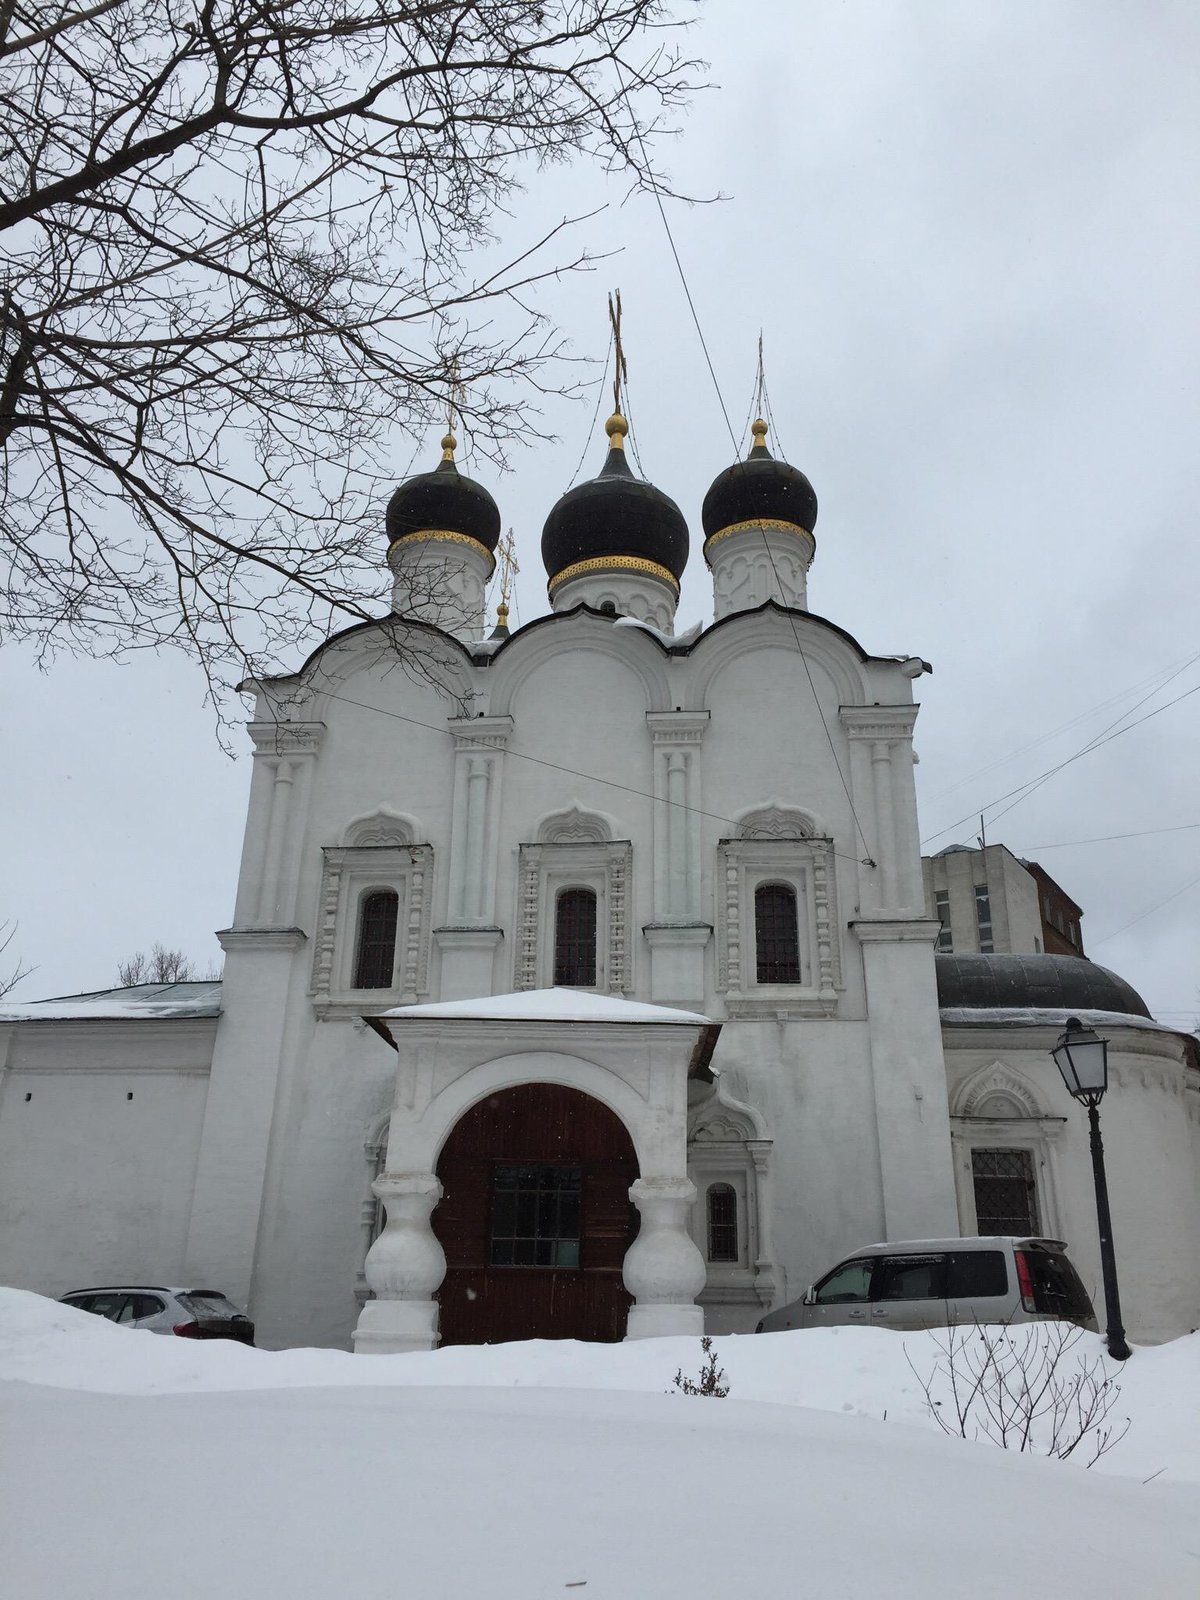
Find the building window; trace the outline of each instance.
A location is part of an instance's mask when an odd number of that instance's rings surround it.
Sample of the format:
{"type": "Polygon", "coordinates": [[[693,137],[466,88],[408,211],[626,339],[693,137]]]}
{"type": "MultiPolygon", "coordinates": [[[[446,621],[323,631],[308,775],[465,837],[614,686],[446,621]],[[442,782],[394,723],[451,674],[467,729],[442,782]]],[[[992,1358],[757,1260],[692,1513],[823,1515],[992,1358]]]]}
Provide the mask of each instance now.
{"type": "Polygon", "coordinates": [[[735,1263],[739,1261],[737,1216],[737,1197],[734,1188],[729,1183],[716,1183],[708,1188],[706,1199],[707,1213],[707,1260],[714,1263],[735,1263]]]}
{"type": "Polygon", "coordinates": [[[799,935],[796,893],[790,885],[776,883],[758,885],[754,895],[755,911],[756,971],[757,982],[761,984],[797,984],[801,981],[799,935]]]}
{"type": "Polygon", "coordinates": [[[399,901],[398,894],[390,889],[368,893],[361,903],[354,983],[356,989],[387,989],[392,986],[399,901]]]}
{"type": "Polygon", "coordinates": [[[971,1151],[977,1230],[980,1235],[1037,1235],[1039,1228],[1036,1189],[1032,1153],[1026,1148],[976,1148],[971,1151]]]}
{"type": "Polygon", "coordinates": [[[571,888],[562,891],[557,897],[555,918],[554,965],[553,986],[595,987],[597,967],[597,896],[594,890],[584,888],[571,888]]]}
{"type": "Polygon", "coordinates": [[[979,952],[990,953],[994,950],[989,892],[986,884],[974,886],[979,952]]]}
{"type": "Polygon", "coordinates": [[[952,951],[953,945],[950,917],[949,894],[947,890],[937,890],[934,897],[935,903],[935,916],[941,925],[936,944],[936,949],[942,951],[952,951]]]}
{"type": "Polygon", "coordinates": [[[577,1268],[580,1264],[582,1168],[550,1165],[497,1165],[493,1181],[490,1262],[493,1266],[577,1268]]]}

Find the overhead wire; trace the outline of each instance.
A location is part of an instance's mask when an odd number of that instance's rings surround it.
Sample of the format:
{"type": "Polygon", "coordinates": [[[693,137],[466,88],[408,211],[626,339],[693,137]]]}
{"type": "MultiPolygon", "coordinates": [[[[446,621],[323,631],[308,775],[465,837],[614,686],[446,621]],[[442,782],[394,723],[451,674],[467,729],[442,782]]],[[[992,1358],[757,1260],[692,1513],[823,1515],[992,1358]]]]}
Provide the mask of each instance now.
{"type": "MultiPolygon", "coordinates": [[[[1025,798],[1027,792],[1031,793],[1045,781],[1076,761],[1118,738],[1194,694],[1200,691],[1199,683],[1178,696],[1123,727],[1117,727],[1113,723],[1105,732],[1106,736],[1099,735],[1083,747],[1045,772],[1011,790],[980,808],[976,808],[951,824],[921,839],[922,845],[926,845],[968,823],[973,823],[977,817],[1015,796],[1019,799],[1025,798]]],[[[1119,722],[1131,713],[1125,712],[1119,722]]],[[[997,815],[1004,815],[1010,807],[997,815]]]]}
{"type": "MultiPolygon", "coordinates": [[[[639,126],[634,118],[633,125],[642,156],[645,181],[654,199],[678,274],[735,456],[740,459],[741,442],[734,433],[722,391],[681,259],[671,229],[639,126]]],[[[865,853],[860,863],[874,868],[876,864],[856,809],[848,781],[825,715],[791,609],[784,606],[783,610],[787,617],[796,647],[801,659],[813,698],[851,814],[865,853]]],[[[778,594],[782,602],[783,591],[773,552],[763,529],[762,538],[778,594]]],[[[632,113],[628,87],[617,58],[615,65],[627,106],[632,113]]]]}

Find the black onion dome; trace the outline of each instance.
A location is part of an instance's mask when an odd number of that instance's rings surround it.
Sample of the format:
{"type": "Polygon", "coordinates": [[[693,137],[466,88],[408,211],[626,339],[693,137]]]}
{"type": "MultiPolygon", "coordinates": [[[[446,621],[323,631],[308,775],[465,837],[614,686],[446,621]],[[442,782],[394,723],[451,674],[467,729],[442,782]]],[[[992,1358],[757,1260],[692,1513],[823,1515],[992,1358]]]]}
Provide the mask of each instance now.
{"type": "Polygon", "coordinates": [[[612,562],[615,567],[630,559],[665,569],[677,583],[682,575],[690,548],[686,520],[676,503],[653,485],[634,476],[625,457],[623,438],[628,429],[624,418],[616,413],[605,426],[611,445],[600,475],[566,492],[553,507],[545,522],[542,537],[542,558],[551,583],[581,561],[612,562]]]}
{"type": "Polygon", "coordinates": [[[1151,1015],[1138,992],[1117,974],[1082,957],[1053,954],[958,954],[946,952],[934,954],[940,1007],[977,1009],[1022,1008],[1069,1011],[1095,1010],[1145,1017],[1151,1015]]]}
{"type": "Polygon", "coordinates": [[[765,444],[767,425],[758,419],[753,425],[754,445],[745,461],[735,463],[717,477],[706,494],[702,508],[702,525],[706,540],[737,524],[758,520],[786,523],[813,534],[817,517],[817,498],[810,482],[802,472],[785,462],[772,457],[765,444]]]}
{"type": "Polygon", "coordinates": [[[443,440],[443,459],[435,470],[409,479],[397,488],[386,507],[386,527],[389,544],[410,535],[446,532],[472,539],[494,554],[501,533],[501,520],[498,508],[490,493],[478,483],[458,472],[453,456],[456,440],[449,433],[443,440]]]}

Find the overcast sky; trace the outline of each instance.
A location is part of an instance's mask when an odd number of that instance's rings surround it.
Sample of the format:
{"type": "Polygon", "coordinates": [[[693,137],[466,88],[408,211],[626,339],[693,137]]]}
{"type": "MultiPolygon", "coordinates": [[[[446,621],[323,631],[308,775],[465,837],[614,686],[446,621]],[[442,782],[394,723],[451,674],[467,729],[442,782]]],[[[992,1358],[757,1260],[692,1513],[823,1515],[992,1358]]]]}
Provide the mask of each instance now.
{"type": "MultiPolygon", "coordinates": [[[[757,0],[711,0],[692,36],[714,82],[662,156],[678,189],[722,203],[667,210],[736,433],[748,420],[760,326],[780,452],[810,475],[821,503],[809,604],[879,654],[920,653],[936,670],[919,681],[918,776],[926,848],[973,840],[988,806],[987,838],[1040,861],[1084,908],[1087,953],[1131,980],[1163,1020],[1189,1024],[1200,1012],[1200,692],[1072,763],[1001,818],[998,798],[1069,757],[1144,699],[1131,721],[1200,686],[1197,288],[1200,7],[1182,3],[757,0]]],[[[121,665],[60,660],[47,675],[12,648],[4,653],[3,799],[7,847],[0,915],[18,919],[20,953],[37,970],[12,997],[26,1000],[111,984],[118,959],[160,938],[204,963],[220,960],[213,931],[230,923],[250,762],[220,752],[197,669],[170,655],[121,665]]],[[[654,204],[580,167],[539,177],[503,231],[517,245],[563,213],[609,203],[582,231],[591,249],[620,252],[591,275],[554,284],[543,297],[580,356],[604,358],[607,288],[623,290],[634,438],[644,472],[681,504],[693,533],[680,624],[711,616],[711,589],[700,553],[700,500],[733,451],[654,204]]],[[[481,469],[519,543],[519,620],[547,609],[538,545],[543,518],[583,461],[590,477],[604,458],[591,400],[547,411],[558,442],[515,454],[509,477],[481,469]]],[[[387,592],[381,505],[380,598],[387,592]]],[[[397,440],[397,478],[413,449],[397,440]]]]}

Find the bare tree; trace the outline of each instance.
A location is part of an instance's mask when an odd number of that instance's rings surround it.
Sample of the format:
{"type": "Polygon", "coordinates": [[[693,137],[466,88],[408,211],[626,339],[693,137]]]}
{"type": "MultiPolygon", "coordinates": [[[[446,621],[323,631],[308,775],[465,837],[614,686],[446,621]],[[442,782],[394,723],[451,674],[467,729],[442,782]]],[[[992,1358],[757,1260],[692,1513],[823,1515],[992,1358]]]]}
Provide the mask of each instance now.
{"type": "Polygon", "coordinates": [[[537,392],[564,385],[561,341],[534,304],[539,281],[589,260],[564,243],[565,220],[507,259],[498,259],[490,223],[519,185],[546,163],[583,155],[648,182],[646,143],[689,92],[694,68],[669,42],[668,0],[66,0],[0,0],[3,131],[0,135],[0,532],[5,550],[0,635],[104,655],[179,643],[203,663],[214,690],[315,626],[365,617],[365,597],[381,591],[379,485],[397,479],[397,436],[423,434],[454,392],[476,445],[498,460],[518,427],[527,437],[537,392]]]}
{"type": "Polygon", "coordinates": [[[0,923],[0,998],[7,996],[16,986],[35,969],[23,966],[19,956],[14,956],[11,969],[7,970],[6,952],[16,936],[17,924],[6,921],[0,923]]]}
{"type": "Polygon", "coordinates": [[[220,978],[220,971],[211,966],[202,974],[182,950],[166,948],[157,940],[148,954],[138,950],[131,958],[118,964],[118,986],[125,987],[154,983],[170,983],[220,978]]]}

